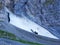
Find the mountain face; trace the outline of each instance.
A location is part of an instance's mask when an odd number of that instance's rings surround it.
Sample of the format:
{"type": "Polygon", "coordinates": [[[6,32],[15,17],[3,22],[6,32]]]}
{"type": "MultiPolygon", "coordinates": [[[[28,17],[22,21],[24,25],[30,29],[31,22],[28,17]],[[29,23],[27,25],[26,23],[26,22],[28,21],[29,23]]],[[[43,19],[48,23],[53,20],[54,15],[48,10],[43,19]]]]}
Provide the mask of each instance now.
{"type": "Polygon", "coordinates": [[[47,29],[53,34],[59,37],[60,39],[60,14],[59,16],[60,12],[59,14],[60,10],[60,1],[58,0],[23,0],[25,1],[21,0],[12,0],[14,1],[9,0],[10,4],[9,2],[8,5],[6,5],[13,13],[20,17],[23,17],[24,16],[28,18],[36,23],[41,26],[47,29]],[[57,34],[55,34],[56,31],[57,34]],[[11,6],[11,4],[12,4],[12,5],[11,6]]]}
{"type": "MultiPolygon", "coordinates": [[[[59,14],[60,14],[59,12],[60,8],[59,10],[60,5],[59,1],[60,2],[59,0],[2,0],[4,1],[0,0],[0,2],[4,2],[5,3],[0,3],[0,45],[60,45],[60,23],[58,22],[60,22],[60,18],[59,14]],[[9,18],[8,17],[9,13],[8,15],[9,12],[6,12],[5,8],[7,7],[8,9],[9,10],[14,14],[16,15],[14,16],[18,16],[21,21],[22,18],[26,19],[25,18],[28,20],[30,20],[35,23],[32,23],[35,25],[36,24],[43,27],[53,34],[57,37],[59,38],[59,39],[55,39],[43,36],[33,33],[26,31],[23,29],[17,27],[13,25],[8,22],[9,18]]],[[[32,27],[34,25],[29,25],[30,23],[28,25],[32,27]]],[[[40,32],[42,30],[41,28],[40,32]]],[[[46,36],[48,34],[47,32],[46,36]]],[[[27,26],[26,24],[25,26],[27,26]]]]}

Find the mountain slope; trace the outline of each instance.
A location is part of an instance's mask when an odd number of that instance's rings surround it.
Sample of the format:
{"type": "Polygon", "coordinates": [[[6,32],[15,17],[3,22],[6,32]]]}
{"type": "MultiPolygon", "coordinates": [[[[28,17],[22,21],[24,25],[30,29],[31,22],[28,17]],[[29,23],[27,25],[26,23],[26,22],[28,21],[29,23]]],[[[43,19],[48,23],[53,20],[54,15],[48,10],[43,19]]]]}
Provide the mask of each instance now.
{"type": "Polygon", "coordinates": [[[58,29],[54,27],[60,24],[59,21],[60,23],[59,16],[60,13],[57,13],[60,11],[58,11],[60,8],[59,9],[60,5],[59,7],[60,1],[58,0],[43,0],[45,1],[41,0],[23,0],[25,1],[21,0],[8,0],[8,2],[4,0],[2,0],[4,1],[0,0],[0,19],[3,19],[1,20],[0,21],[0,45],[60,45],[60,38],[59,31],[60,30],[58,27],[59,30],[57,30],[58,29]],[[11,10],[10,12],[9,9],[5,7],[9,4],[5,5],[5,1],[6,3],[10,3],[9,8],[10,6],[11,10]],[[8,22],[9,16],[8,16],[10,13],[10,20],[11,18],[10,22],[8,22]],[[18,2],[13,2],[16,1],[18,2]],[[9,2],[10,1],[12,2],[9,2]]]}
{"type": "MultiPolygon", "coordinates": [[[[9,44],[11,44],[11,45],[13,44],[16,45],[16,44],[22,44],[22,45],[25,45],[26,44],[26,45],[29,45],[29,44],[32,45],[33,44],[33,45],[40,45],[40,44],[45,44],[45,45],[57,45],[58,44],[59,45],[60,43],[59,43],[60,41],[56,39],[52,39],[52,38],[44,37],[44,36],[37,35],[26,31],[16,27],[8,23],[2,23],[1,27],[0,27],[0,32],[1,32],[2,29],[2,37],[0,36],[1,38],[0,39],[2,42],[1,43],[3,43],[3,41],[9,44]],[[18,43],[20,39],[23,40],[22,42],[20,41],[21,43],[18,43]],[[17,40],[15,39],[15,36],[18,36],[16,37],[17,38],[17,40]],[[8,43],[8,42],[11,42],[11,43],[8,43]],[[13,37],[11,37],[11,36],[13,36],[13,37]],[[6,31],[6,34],[5,34],[6,31]],[[17,42],[14,42],[17,41],[17,42]],[[4,36],[4,35],[6,35],[4,36]],[[5,36],[7,36],[5,37],[5,36]],[[11,39],[11,38],[13,38],[11,39]],[[5,40],[7,40],[5,41],[5,40]],[[9,41],[7,42],[7,41],[9,41]],[[29,41],[27,42],[27,41],[29,41]],[[15,43],[17,43],[15,44],[15,43]],[[4,27],[5,27],[5,28],[4,27]],[[4,34],[3,33],[4,33],[4,34]],[[9,35],[10,34],[10,35],[9,35]],[[11,35],[12,34],[12,35],[11,35]],[[10,36],[10,37],[9,36],[10,36]],[[9,38],[8,37],[9,37],[9,38]],[[11,41],[10,41],[11,40],[11,41]],[[31,43],[31,44],[30,43],[31,43]]],[[[0,33],[1,34],[1,33],[0,33]]]]}
{"type": "MultiPolygon", "coordinates": [[[[38,1],[34,0],[23,0],[25,1],[21,0],[16,0],[18,1],[14,0],[17,2],[15,2],[15,6],[13,7],[14,9],[14,14],[15,14],[20,17],[21,17],[25,16],[39,25],[47,29],[48,29],[48,31],[52,33],[54,35],[60,38],[60,1],[58,0],[36,0],[38,1]]],[[[14,5],[14,4],[13,3],[13,5],[14,5]]]]}
{"type": "Polygon", "coordinates": [[[23,0],[25,1],[21,0],[12,0],[14,1],[9,0],[10,4],[9,2],[8,5],[6,5],[11,11],[12,12],[17,16],[22,17],[24,16],[30,20],[31,20],[41,26],[45,28],[51,33],[57,37],[60,38],[60,1],[58,0],[36,0],[38,1],[34,0],[23,0]],[[11,4],[13,5],[10,5],[11,4]]]}
{"type": "MultiPolygon", "coordinates": [[[[18,38],[23,40],[30,41],[25,43],[30,43],[28,42],[32,43],[31,42],[34,44],[40,43],[38,44],[42,43],[40,44],[52,45],[57,45],[58,44],[59,45],[60,43],[59,44],[60,40],[59,39],[55,39],[46,37],[45,36],[37,35],[28,31],[28,32],[20,28],[18,28],[14,26],[9,23],[4,22],[0,22],[1,26],[0,24],[0,29],[7,32],[11,33],[17,36],[18,37],[20,37],[18,38]],[[33,43],[34,41],[35,43],[33,43]]],[[[21,17],[21,19],[22,19],[22,18],[21,17]]],[[[21,21],[21,20],[20,19],[20,21],[21,21]]],[[[23,26],[24,26],[24,25],[23,24],[23,26]]],[[[40,27],[39,26],[39,28],[40,28],[40,27]]],[[[16,40],[15,39],[15,41],[16,41],[16,40]]]]}
{"type": "Polygon", "coordinates": [[[37,24],[30,20],[24,16],[22,17],[24,18],[21,18],[17,16],[16,16],[12,13],[6,8],[6,9],[10,14],[10,20],[11,18],[10,23],[14,25],[27,31],[32,32],[31,30],[35,31],[39,34],[38,35],[48,36],[47,37],[59,39],[53,35],[46,29],[45,29],[37,24]]]}

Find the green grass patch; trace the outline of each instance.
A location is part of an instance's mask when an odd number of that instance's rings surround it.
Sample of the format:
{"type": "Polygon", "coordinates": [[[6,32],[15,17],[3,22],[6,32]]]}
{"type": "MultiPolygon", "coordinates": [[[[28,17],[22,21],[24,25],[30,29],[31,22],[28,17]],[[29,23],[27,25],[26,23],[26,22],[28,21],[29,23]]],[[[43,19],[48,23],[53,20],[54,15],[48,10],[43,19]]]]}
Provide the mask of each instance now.
{"type": "Polygon", "coordinates": [[[43,45],[38,43],[32,42],[28,42],[30,41],[23,40],[17,37],[13,34],[5,31],[0,30],[0,38],[4,38],[16,41],[26,44],[35,45],[43,45]]]}

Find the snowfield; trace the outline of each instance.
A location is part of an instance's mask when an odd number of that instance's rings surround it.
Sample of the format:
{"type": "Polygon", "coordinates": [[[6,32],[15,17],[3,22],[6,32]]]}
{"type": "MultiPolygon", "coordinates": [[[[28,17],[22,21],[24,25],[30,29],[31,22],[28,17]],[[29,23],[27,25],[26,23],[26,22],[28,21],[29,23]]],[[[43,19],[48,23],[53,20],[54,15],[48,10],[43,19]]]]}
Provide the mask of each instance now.
{"type": "Polygon", "coordinates": [[[50,33],[48,30],[42,27],[34,22],[30,20],[24,16],[25,17],[21,18],[17,16],[11,12],[6,8],[6,11],[10,13],[10,23],[15,26],[19,28],[23,29],[29,32],[34,33],[30,30],[36,31],[38,34],[39,35],[40,35],[52,38],[56,39],[60,39],[59,38],[50,33]]]}

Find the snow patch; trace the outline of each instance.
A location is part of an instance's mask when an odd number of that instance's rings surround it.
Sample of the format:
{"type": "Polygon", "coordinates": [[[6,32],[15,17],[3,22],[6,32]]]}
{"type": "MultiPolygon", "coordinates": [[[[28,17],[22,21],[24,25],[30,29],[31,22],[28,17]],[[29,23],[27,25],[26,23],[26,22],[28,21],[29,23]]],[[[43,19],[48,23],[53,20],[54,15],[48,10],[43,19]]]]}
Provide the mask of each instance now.
{"type": "Polygon", "coordinates": [[[38,32],[38,35],[40,35],[52,38],[56,39],[60,39],[58,38],[52,34],[46,29],[37,24],[25,17],[21,18],[12,13],[6,8],[6,9],[10,14],[10,21],[11,19],[10,23],[13,25],[15,25],[15,26],[25,30],[29,32],[32,32],[31,29],[34,31],[38,32]]]}

